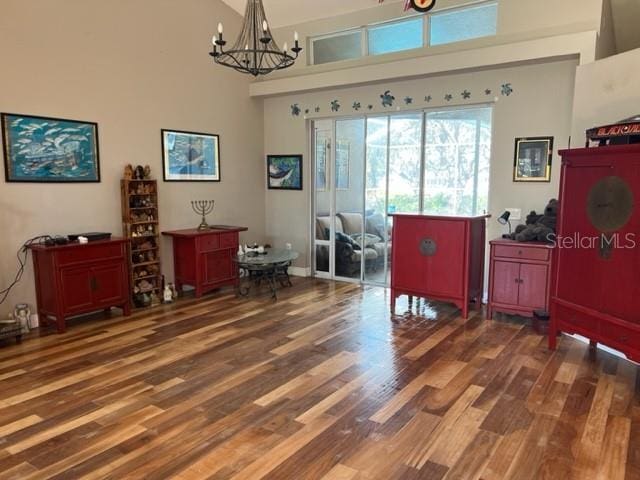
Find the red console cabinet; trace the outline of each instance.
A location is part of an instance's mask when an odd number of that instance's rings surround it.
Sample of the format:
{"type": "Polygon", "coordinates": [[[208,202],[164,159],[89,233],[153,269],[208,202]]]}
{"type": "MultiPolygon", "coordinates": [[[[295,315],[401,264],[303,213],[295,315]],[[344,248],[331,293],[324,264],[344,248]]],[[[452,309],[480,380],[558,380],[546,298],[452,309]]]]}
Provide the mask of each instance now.
{"type": "Polygon", "coordinates": [[[47,326],[50,318],[54,318],[59,333],[66,330],[66,318],[113,307],[122,307],[125,317],[130,314],[127,248],[128,240],[122,239],[111,240],[91,242],[87,244],[72,244],[57,246],[34,245],[30,247],[33,257],[35,276],[38,313],[42,324],[47,326]]]}
{"type": "Polygon", "coordinates": [[[559,236],[554,267],[555,275],[549,336],[549,347],[555,349],[557,331],[586,336],[594,344],[600,342],[621,352],[636,361],[640,361],[640,203],[640,145],[627,145],[561,151],[562,165],[560,189],[559,236]]]}
{"type": "Polygon", "coordinates": [[[469,303],[474,299],[477,306],[481,305],[483,289],[487,216],[462,217],[431,216],[407,214],[392,214],[393,219],[391,281],[391,307],[394,312],[396,298],[403,294],[450,302],[461,308],[464,319],[468,317],[469,303]]]}
{"type": "Polygon", "coordinates": [[[239,247],[239,232],[248,230],[244,227],[231,227],[223,229],[213,229],[202,231],[193,229],[163,232],[163,235],[173,238],[174,270],[176,288],[181,292],[184,285],[189,285],[195,288],[196,297],[200,297],[206,292],[226,286],[238,286],[239,280],[238,269],[234,259],[239,247]]]}
{"type": "Polygon", "coordinates": [[[525,243],[508,240],[501,239],[491,241],[490,267],[487,318],[491,319],[494,311],[498,311],[532,318],[534,311],[539,310],[549,311],[549,303],[551,288],[551,262],[553,250],[553,245],[535,242],[525,243]]]}

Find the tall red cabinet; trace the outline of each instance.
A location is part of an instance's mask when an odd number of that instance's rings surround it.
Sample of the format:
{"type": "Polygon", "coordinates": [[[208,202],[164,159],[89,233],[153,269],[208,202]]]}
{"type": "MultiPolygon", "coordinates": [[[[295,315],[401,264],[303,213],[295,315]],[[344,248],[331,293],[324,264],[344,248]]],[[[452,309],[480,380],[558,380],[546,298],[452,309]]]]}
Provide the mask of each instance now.
{"type": "Polygon", "coordinates": [[[638,205],[640,198],[640,145],[629,145],[560,151],[563,159],[561,181],[558,249],[556,247],[555,276],[549,344],[553,350],[556,346],[556,332],[561,331],[583,335],[595,343],[600,342],[622,352],[635,361],[640,361],[640,209],[638,205]]]}
{"type": "Polygon", "coordinates": [[[394,311],[396,298],[401,295],[415,296],[455,303],[461,310],[464,318],[468,317],[469,303],[473,300],[480,306],[483,292],[486,233],[486,216],[464,217],[431,216],[407,214],[393,214],[391,282],[391,307],[394,311]]]}

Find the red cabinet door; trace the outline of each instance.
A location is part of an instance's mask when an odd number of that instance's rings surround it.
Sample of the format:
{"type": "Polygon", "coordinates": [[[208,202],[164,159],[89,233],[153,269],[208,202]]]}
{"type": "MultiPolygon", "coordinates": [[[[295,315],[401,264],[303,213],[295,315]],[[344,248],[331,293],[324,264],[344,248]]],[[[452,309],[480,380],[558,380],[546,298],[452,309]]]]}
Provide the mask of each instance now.
{"type": "Polygon", "coordinates": [[[84,267],[79,267],[75,268],[70,268],[62,269],[60,273],[62,299],[65,311],[70,313],[82,311],[92,307],[93,301],[91,283],[91,272],[90,268],[84,267]]]}
{"type": "Polygon", "coordinates": [[[426,267],[426,283],[431,294],[462,298],[464,290],[464,266],[468,259],[464,258],[468,253],[465,249],[465,223],[451,220],[431,220],[426,222],[420,239],[425,238],[432,239],[436,245],[436,255],[423,257],[426,267]]]}
{"type": "Polygon", "coordinates": [[[548,267],[544,265],[526,264],[521,264],[520,269],[520,279],[518,299],[518,305],[533,309],[544,309],[547,305],[547,283],[548,267]]]}
{"type": "Polygon", "coordinates": [[[599,239],[600,233],[591,223],[587,214],[587,206],[589,194],[594,185],[604,177],[611,174],[611,166],[603,165],[588,166],[566,166],[564,172],[563,196],[561,202],[566,202],[562,207],[561,229],[558,243],[557,270],[562,272],[558,279],[557,290],[557,297],[578,305],[596,309],[602,308],[602,282],[590,280],[600,278],[602,274],[601,260],[598,247],[593,245],[595,239],[599,239]]]}
{"type": "Polygon", "coordinates": [[[91,270],[91,284],[94,304],[98,307],[105,305],[112,305],[121,302],[125,296],[125,286],[122,281],[126,274],[123,263],[95,266],[91,270]]]}
{"type": "Polygon", "coordinates": [[[519,291],[520,264],[511,262],[501,261],[495,261],[493,265],[493,285],[491,302],[510,305],[517,305],[518,301],[519,291]]]}
{"type": "Polygon", "coordinates": [[[202,270],[203,280],[203,284],[209,284],[233,278],[232,269],[233,264],[230,250],[219,250],[212,252],[206,253],[202,255],[202,262],[203,266],[202,270]]]}
{"type": "MultiPolygon", "coordinates": [[[[608,235],[609,239],[613,242],[609,257],[600,261],[603,274],[604,294],[602,300],[604,311],[619,318],[636,323],[640,323],[640,310],[637,302],[640,297],[640,216],[637,212],[640,207],[637,197],[635,200],[634,211],[625,225],[619,230],[608,235]]],[[[614,168],[610,175],[614,175],[625,182],[627,186],[632,192],[640,186],[640,158],[620,165],[614,164],[614,168]]]]}
{"type": "Polygon", "coordinates": [[[424,258],[419,251],[420,241],[423,235],[423,220],[412,218],[394,218],[393,233],[393,248],[392,252],[393,256],[393,284],[400,289],[406,289],[410,291],[427,291],[425,269],[423,266],[424,258]]]}

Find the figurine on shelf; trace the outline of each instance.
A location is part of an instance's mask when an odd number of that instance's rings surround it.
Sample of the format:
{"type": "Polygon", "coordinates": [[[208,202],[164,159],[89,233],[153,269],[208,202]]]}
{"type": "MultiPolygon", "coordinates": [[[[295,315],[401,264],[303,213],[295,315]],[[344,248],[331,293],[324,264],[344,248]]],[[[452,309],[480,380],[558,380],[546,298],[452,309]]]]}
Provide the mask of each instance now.
{"type": "Polygon", "coordinates": [[[134,173],[133,168],[131,164],[127,164],[124,169],[124,179],[127,180],[132,180],[134,176],[134,173]]]}
{"type": "Polygon", "coordinates": [[[155,254],[156,253],[152,251],[148,251],[146,257],[146,261],[150,262],[155,261],[156,257],[155,254]]]}
{"type": "Polygon", "coordinates": [[[137,288],[138,287],[140,292],[148,292],[152,290],[153,288],[153,284],[151,284],[148,280],[144,279],[137,284],[137,288]]]}
{"type": "Polygon", "coordinates": [[[137,180],[143,180],[144,178],[144,169],[142,166],[138,165],[139,166],[136,166],[134,173],[134,179],[137,180]]]}
{"type": "Polygon", "coordinates": [[[150,180],[151,178],[151,169],[149,165],[145,165],[143,171],[145,181],[146,180],[150,180]]]}

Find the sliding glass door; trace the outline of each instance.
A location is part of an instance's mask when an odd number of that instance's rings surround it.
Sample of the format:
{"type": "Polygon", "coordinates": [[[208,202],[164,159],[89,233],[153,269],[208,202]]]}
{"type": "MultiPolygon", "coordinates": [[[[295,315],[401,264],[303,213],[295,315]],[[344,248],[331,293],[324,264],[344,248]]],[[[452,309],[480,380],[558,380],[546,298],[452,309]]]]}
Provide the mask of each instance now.
{"type": "Polygon", "coordinates": [[[315,276],[385,285],[390,282],[391,240],[392,223],[388,213],[420,213],[440,215],[476,215],[487,211],[488,205],[492,107],[482,107],[406,113],[389,115],[317,121],[314,125],[314,204],[315,276]]]}
{"type": "Polygon", "coordinates": [[[331,266],[334,253],[334,240],[332,220],[332,191],[330,187],[330,170],[332,151],[333,121],[317,121],[314,126],[313,144],[314,160],[314,241],[314,266],[315,276],[333,279],[331,266]]]}

